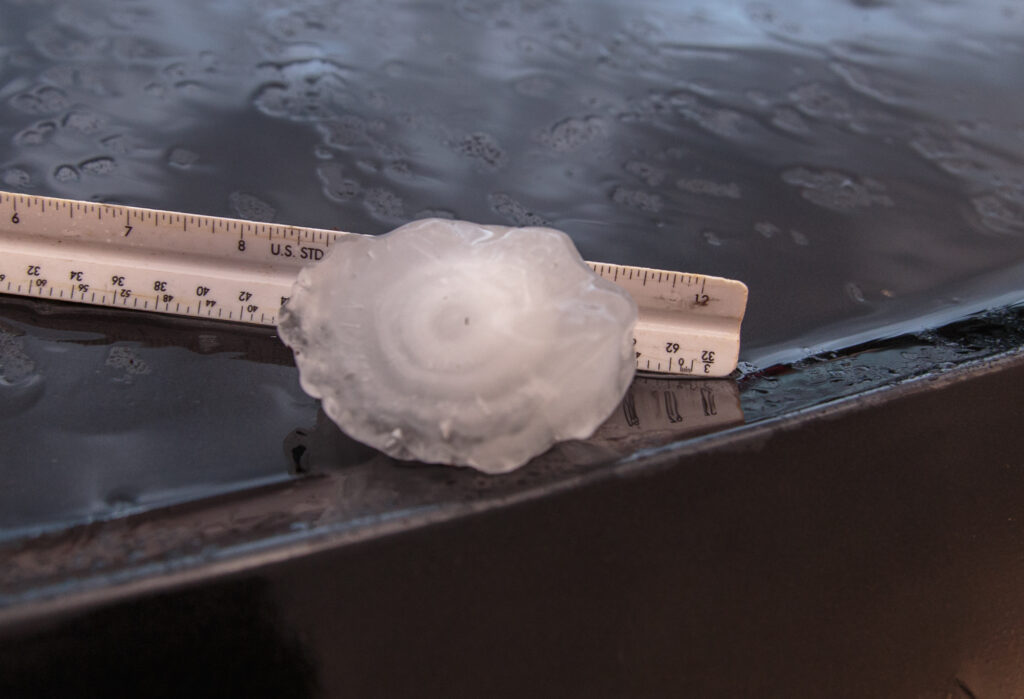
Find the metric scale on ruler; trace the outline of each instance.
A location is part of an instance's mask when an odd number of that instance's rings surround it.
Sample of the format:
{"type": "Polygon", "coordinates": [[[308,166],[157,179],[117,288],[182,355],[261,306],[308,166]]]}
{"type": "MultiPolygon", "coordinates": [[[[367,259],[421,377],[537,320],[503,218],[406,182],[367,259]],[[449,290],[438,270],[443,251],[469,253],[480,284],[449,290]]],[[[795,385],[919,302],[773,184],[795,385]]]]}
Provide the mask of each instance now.
{"type": "MultiPolygon", "coordinates": [[[[299,269],[322,258],[335,240],[349,233],[4,192],[0,192],[0,293],[255,324],[275,325],[281,305],[286,301],[299,269]]],[[[734,370],[738,360],[740,326],[745,310],[748,289],[741,282],[715,277],[603,263],[587,262],[594,271],[631,293],[640,310],[634,338],[638,371],[708,377],[724,377],[734,370]]]]}

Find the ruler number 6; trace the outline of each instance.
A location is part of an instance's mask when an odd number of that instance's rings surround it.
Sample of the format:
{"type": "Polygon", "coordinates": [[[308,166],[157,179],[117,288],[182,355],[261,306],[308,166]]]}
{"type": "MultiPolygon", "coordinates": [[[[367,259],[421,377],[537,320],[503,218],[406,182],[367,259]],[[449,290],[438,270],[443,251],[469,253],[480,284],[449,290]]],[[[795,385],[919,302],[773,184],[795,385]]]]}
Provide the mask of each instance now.
{"type": "Polygon", "coordinates": [[[19,224],[20,222],[20,218],[17,212],[15,212],[12,216],[10,221],[14,224],[19,224]]]}

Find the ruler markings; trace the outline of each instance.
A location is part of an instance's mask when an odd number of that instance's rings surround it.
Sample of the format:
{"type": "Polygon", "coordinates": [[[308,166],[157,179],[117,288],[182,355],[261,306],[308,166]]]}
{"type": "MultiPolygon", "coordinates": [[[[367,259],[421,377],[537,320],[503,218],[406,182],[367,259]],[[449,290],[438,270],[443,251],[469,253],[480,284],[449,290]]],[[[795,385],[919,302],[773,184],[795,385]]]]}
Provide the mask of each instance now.
{"type": "MultiPolygon", "coordinates": [[[[35,296],[46,295],[71,301],[212,318],[216,307],[218,318],[272,325],[299,269],[323,256],[325,248],[349,233],[98,203],[88,203],[0,192],[0,280],[7,292],[35,296]],[[74,222],[69,226],[53,219],[54,214],[65,211],[74,222]],[[269,244],[265,247],[254,242],[265,234],[269,244]],[[237,316],[230,307],[235,299],[240,302],[237,316]]],[[[718,376],[732,371],[738,351],[738,333],[747,295],[744,285],[725,279],[605,263],[587,263],[602,277],[619,284],[636,298],[641,314],[634,337],[637,366],[664,373],[718,376]],[[689,289],[699,285],[706,302],[675,289],[681,284],[689,289]]]]}

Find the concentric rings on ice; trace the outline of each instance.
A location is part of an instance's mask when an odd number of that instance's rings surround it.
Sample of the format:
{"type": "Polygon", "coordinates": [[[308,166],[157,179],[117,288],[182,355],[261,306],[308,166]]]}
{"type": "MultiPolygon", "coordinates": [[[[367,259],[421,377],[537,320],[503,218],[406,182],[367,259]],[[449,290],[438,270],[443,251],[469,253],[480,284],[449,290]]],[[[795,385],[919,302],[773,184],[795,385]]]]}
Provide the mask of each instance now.
{"type": "Polygon", "coordinates": [[[566,234],[545,227],[511,228],[429,218],[408,224],[380,237],[354,236],[338,239],[322,263],[302,270],[279,320],[280,336],[294,349],[303,389],[322,399],[324,411],[352,437],[398,458],[471,466],[493,474],[512,470],[561,440],[587,438],[617,406],[635,373],[632,334],[637,312],[633,299],[617,286],[600,278],[587,266],[566,234]]]}

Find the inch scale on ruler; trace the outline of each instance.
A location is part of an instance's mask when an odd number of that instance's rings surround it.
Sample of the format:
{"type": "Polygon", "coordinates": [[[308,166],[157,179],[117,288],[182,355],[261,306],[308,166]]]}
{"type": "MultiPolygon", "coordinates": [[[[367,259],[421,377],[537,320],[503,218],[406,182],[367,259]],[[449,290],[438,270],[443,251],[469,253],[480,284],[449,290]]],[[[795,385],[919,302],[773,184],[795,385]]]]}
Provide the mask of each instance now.
{"type": "MultiPolygon", "coordinates": [[[[337,238],[357,234],[5,192],[0,192],[0,293],[272,326],[300,268],[321,259],[337,238]]],[[[735,368],[738,359],[740,326],[745,310],[748,289],[741,282],[715,277],[603,263],[587,262],[599,275],[621,286],[635,298],[640,312],[635,334],[637,369],[646,372],[707,377],[726,376],[735,368]]]]}

